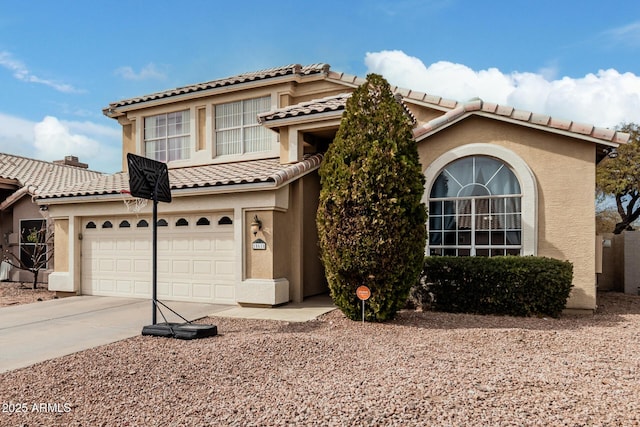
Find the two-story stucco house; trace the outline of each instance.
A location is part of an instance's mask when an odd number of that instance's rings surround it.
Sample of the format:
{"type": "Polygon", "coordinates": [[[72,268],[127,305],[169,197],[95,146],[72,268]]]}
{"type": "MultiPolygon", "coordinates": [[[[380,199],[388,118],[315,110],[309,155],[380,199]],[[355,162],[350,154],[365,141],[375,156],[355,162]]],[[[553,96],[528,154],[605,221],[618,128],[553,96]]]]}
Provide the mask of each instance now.
{"type": "MultiPolygon", "coordinates": [[[[315,219],[320,185],[317,170],[339,126],[348,96],[364,79],[332,71],[327,64],[293,65],[243,74],[111,103],[103,112],[122,126],[124,171],[39,196],[39,203],[48,206],[50,216],[56,220],[55,269],[48,282],[51,290],[81,294],[149,297],[151,293],[151,207],[132,213],[125,208],[121,191],[128,188],[126,153],[134,153],[167,163],[173,201],[159,204],[158,258],[158,298],[166,300],[204,301],[213,303],[277,305],[325,292],[327,288],[318,252],[315,219]]],[[[574,263],[574,289],[567,307],[592,311],[595,307],[595,243],[594,198],[595,166],[610,150],[627,141],[626,134],[476,100],[463,103],[397,87],[395,91],[415,120],[414,133],[426,179],[424,200],[430,209],[428,255],[491,256],[507,254],[549,256],[574,263]]]]}

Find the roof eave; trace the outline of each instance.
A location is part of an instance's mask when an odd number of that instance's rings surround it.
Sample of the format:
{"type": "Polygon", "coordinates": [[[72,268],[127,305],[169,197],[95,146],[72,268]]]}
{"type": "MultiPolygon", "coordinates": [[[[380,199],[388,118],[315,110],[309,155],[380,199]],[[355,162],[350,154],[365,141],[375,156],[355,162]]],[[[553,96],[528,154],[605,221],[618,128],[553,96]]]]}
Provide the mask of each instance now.
{"type": "MultiPolygon", "coordinates": [[[[153,99],[137,101],[132,101],[136,98],[131,98],[132,102],[122,105],[117,105],[129,101],[123,100],[112,103],[107,107],[102,110],[104,115],[110,118],[116,118],[124,115],[128,112],[143,109],[150,108],[183,101],[192,100],[213,96],[222,93],[227,93],[245,90],[291,82],[299,83],[303,80],[308,81],[321,80],[326,78],[326,74],[322,73],[313,73],[308,75],[290,74],[243,82],[217,86],[205,89],[186,91],[183,93],[169,94],[170,91],[159,93],[153,99]]],[[[154,96],[154,94],[141,96],[140,98],[147,96],[154,96]]],[[[179,91],[179,88],[173,91],[179,91]]]]}
{"type": "MultiPolygon", "coordinates": [[[[619,147],[620,143],[615,141],[609,141],[587,135],[547,126],[524,121],[505,116],[497,115],[481,111],[468,111],[428,131],[419,134],[415,136],[416,142],[421,141],[465,119],[470,116],[475,115],[495,120],[499,120],[505,122],[534,129],[552,133],[576,139],[580,139],[586,141],[598,144],[603,146],[615,148],[619,147]]],[[[419,131],[419,127],[414,129],[414,134],[419,131]]]]}
{"type": "Polygon", "coordinates": [[[328,111],[319,113],[303,114],[289,117],[265,120],[261,122],[262,126],[276,131],[283,127],[322,122],[333,120],[340,120],[344,112],[344,108],[340,110],[328,111]]]}

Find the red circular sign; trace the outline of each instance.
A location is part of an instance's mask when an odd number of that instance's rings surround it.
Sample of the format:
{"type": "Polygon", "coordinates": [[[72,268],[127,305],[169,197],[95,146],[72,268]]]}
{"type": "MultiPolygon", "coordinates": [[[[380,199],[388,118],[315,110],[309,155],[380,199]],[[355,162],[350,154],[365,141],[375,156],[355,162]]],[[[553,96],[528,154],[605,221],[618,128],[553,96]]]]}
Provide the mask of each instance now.
{"type": "Polygon", "coordinates": [[[371,291],[368,287],[363,285],[364,286],[359,286],[356,291],[357,296],[360,300],[364,301],[369,299],[371,295],[371,291]]]}

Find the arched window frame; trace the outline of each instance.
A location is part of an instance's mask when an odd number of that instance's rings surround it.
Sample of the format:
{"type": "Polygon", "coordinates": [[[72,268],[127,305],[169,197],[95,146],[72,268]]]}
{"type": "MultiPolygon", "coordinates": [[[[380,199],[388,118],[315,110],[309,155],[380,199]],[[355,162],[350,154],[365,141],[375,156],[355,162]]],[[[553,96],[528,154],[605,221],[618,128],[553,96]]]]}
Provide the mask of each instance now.
{"type": "MultiPolygon", "coordinates": [[[[462,158],[472,156],[488,156],[493,157],[503,162],[510,167],[520,184],[522,195],[522,237],[522,255],[537,255],[538,240],[537,235],[538,226],[537,222],[538,214],[537,206],[538,196],[535,176],[525,161],[513,151],[499,145],[484,143],[474,143],[455,148],[443,154],[430,164],[424,172],[426,183],[422,201],[428,206],[432,187],[443,169],[451,163],[462,158]]],[[[428,255],[428,244],[424,253],[428,255]]]]}

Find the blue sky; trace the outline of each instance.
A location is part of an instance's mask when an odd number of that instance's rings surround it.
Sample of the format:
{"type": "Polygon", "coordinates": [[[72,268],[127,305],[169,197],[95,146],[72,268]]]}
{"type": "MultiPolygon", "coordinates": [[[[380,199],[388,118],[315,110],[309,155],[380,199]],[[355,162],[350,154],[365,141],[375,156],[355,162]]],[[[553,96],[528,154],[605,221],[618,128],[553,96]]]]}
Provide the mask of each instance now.
{"type": "Polygon", "coordinates": [[[463,101],[473,97],[610,128],[624,121],[640,121],[640,1],[526,1],[414,0],[384,1],[373,0],[277,1],[119,1],[104,2],[0,0],[0,151],[53,161],[72,153],[98,171],[115,172],[121,169],[119,125],[102,115],[102,109],[113,101],[251,71],[295,63],[329,63],[332,69],[364,77],[370,72],[382,73],[392,84],[463,101]]]}

